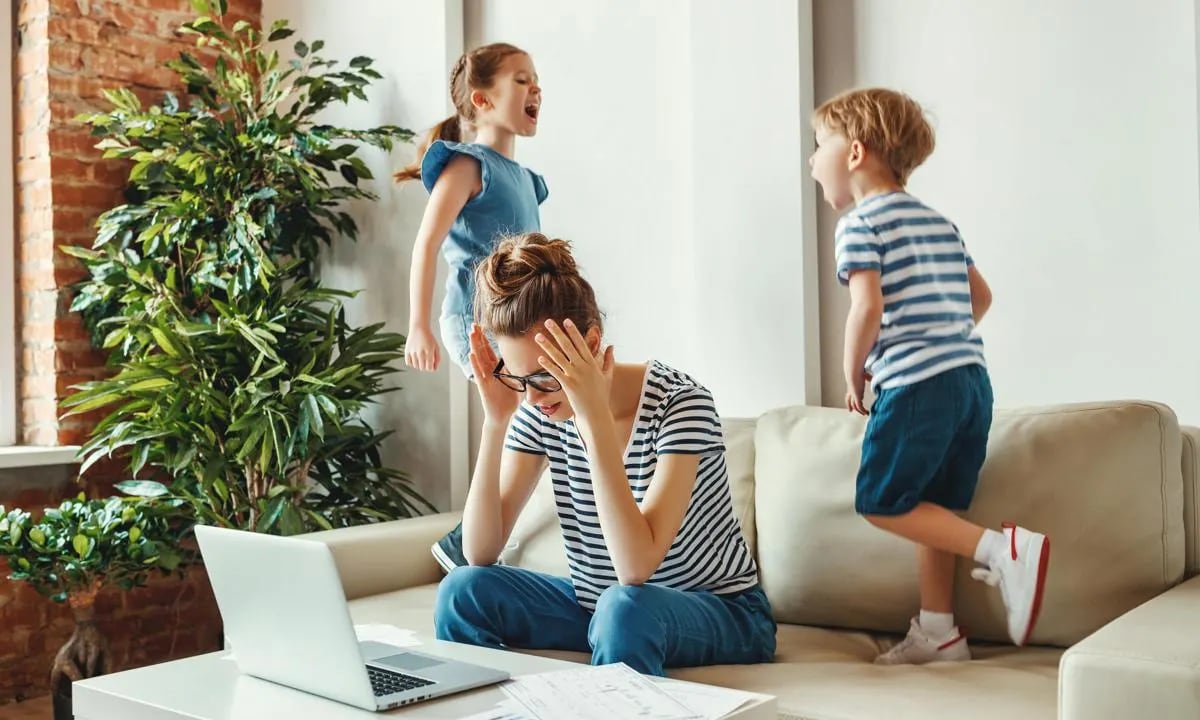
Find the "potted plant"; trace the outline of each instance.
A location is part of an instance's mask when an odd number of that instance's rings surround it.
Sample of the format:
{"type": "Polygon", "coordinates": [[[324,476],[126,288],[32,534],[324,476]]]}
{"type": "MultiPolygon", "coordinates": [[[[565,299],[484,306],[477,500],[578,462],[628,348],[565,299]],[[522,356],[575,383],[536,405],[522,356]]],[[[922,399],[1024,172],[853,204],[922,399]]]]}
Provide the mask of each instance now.
{"type": "Polygon", "coordinates": [[[133,498],[84,499],[82,493],[78,499],[65,501],[56,508],[47,508],[39,518],[22,509],[7,510],[0,504],[0,557],[7,559],[11,580],[26,582],[53,601],[68,604],[76,621],[74,633],[56,654],[51,673],[55,718],[71,718],[71,682],[108,672],[110,666],[109,643],[96,627],[94,606],[98,592],[107,585],[128,589],[143,585],[152,572],[164,574],[181,571],[193,557],[182,541],[191,526],[181,515],[176,503],[133,498]]]}
{"type": "Polygon", "coordinates": [[[121,485],[124,491],[185,498],[201,522],[285,534],[409,516],[431,508],[402,473],[382,464],[379,446],[385,437],[362,420],[362,410],[390,388],[384,383],[402,357],[404,338],[377,325],[352,327],[341,304],[348,293],[320,286],[317,261],[322,245],[356,237],[357,226],[343,205],[375,198],[359,184],[372,175],[358,153],[363,144],[389,150],[395,141],[411,141],[412,131],[393,126],[356,130],[320,124],[319,113],[331,104],[366,98],[364,90],[378,76],[369,58],[357,57],[344,66],[320,56],[321,41],[293,43],[294,59],[283,63],[276,45],[294,32],[281,20],[265,32],[244,21],[225,23],[226,0],[193,0],[203,15],[180,29],[196,38],[200,52],[169,63],[192,99],[187,106],[169,94],[160,106],[145,108],[128,89],[108,92],[112,111],[83,116],[107,157],[130,161],[128,202],[101,215],[93,248],[63,248],[82,261],[90,276],[78,286],[72,309],[79,311],[118,370],[112,377],[84,384],[64,403],[74,413],[107,410],[82,450],[82,469],[113,453],[127,454],[133,476],[168,477],[169,488],[147,480],[121,485]]]}

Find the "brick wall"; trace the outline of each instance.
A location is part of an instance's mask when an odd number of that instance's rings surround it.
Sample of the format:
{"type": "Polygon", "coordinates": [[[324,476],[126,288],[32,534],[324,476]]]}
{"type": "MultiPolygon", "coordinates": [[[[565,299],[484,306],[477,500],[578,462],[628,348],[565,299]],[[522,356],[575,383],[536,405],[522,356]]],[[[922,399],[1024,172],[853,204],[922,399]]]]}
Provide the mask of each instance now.
{"type": "MultiPolygon", "coordinates": [[[[146,102],[156,102],[167,88],[177,90],[174,74],[161,65],[192,44],[174,37],[174,29],[192,16],[189,0],[14,0],[16,17],[15,60],[16,171],[20,442],[32,445],[80,445],[97,417],[59,418],[59,402],[72,392],[69,386],[104,373],[104,355],[92,348],[80,317],[66,311],[71,302],[69,286],[84,276],[80,264],[57,249],[61,245],[91,245],[94,222],[101,212],[120,202],[128,168],[116,161],[101,161],[86,128],[72,120],[81,112],[107,109],[101,90],[128,86],[146,102]]],[[[219,618],[203,569],[195,569],[184,583],[169,578],[128,594],[106,589],[98,603],[98,621],[112,643],[116,670],[219,648],[219,618]]],[[[0,704],[46,693],[52,657],[71,632],[70,613],[19,584],[0,579],[0,704]]],[[[34,510],[80,492],[66,468],[53,471],[23,472],[17,477],[0,476],[0,504],[34,510]]],[[[261,0],[230,0],[231,14],[257,22],[261,12],[261,0]]],[[[108,494],[113,470],[102,468],[86,482],[90,495],[108,494]]],[[[0,563],[0,578],[9,571],[0,563]]]]}

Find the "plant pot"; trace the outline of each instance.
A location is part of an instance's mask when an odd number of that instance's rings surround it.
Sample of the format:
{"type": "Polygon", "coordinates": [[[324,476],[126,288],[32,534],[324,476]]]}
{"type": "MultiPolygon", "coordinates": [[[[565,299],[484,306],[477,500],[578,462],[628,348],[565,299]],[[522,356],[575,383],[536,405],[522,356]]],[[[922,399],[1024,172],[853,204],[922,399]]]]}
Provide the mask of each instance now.
{"type": "Polygon", "coordinates": [[[109,667],[110,646],[107,640],[100,632],[95,624],[94,611],[95,598],[100,585],[98,581],[90,590],[72,593],[68,600],[76,621],[74,633],[57,653],[51,671],[51,692],[55,720],[73,720],[72,681],[105,674],[109,667]]]}
{"type": "Polygon", "coordinates": [[[53,720],[73,720],[73,712],[71,686],[69,682],[65,684],[66,691],[61,693],[59,688],[53,688],[52,693],[53,720]]]}

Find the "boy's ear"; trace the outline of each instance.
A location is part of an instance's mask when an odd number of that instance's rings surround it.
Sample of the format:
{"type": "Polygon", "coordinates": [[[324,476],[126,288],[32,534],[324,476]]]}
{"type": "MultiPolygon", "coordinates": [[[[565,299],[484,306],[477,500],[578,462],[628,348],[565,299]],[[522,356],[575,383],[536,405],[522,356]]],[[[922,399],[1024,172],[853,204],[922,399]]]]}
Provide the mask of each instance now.
{"type": "Polygon", "coordinates": [[[848,169],[852,171],[858,169],[866,159],[866,150],[864,145],[858,139],[850,142],[849,151],[847,157],[847,161],[848,169]]]}
{"type": "Polygon", "coordinates": [[[599,328],[593,324],[588,330],[585,337],[589,351],[594,355],[599,351],[601,340],[601,334],[599,328]]]}

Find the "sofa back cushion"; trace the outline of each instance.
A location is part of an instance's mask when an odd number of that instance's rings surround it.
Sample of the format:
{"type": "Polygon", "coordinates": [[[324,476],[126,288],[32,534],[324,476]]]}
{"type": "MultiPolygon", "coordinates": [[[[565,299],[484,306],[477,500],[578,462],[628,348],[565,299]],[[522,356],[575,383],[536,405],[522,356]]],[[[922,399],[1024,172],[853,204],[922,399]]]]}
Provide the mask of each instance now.
{"type": "MultiPolygon", "coordinates": [[[[1177,583],[1183,576],[1185,560],[1184,507],[1180,429],[1170,409],[1152,403],[1122,402],[996,411],[986,461],[967,519],[995,529],[1008,520],[1048,534],[1052,551],[1041,619],[1030,642],[1066,647],[1073,644],[1111,620],[1177,583]]],[[[759,419],[755,445],[755,495],[758,557],[763,586],[780,622],[903,633],[919,607],[915,548],[911,543],[872,527],[852,510],[865,420],[843,410],[797,406],[771,412],[759,419]]],[[[973,561],[961,560],[955,587],[956,617],[974,638],[1006,642],[1008,638],[999,592],[969,577],[973,561]]]]}

